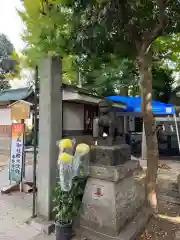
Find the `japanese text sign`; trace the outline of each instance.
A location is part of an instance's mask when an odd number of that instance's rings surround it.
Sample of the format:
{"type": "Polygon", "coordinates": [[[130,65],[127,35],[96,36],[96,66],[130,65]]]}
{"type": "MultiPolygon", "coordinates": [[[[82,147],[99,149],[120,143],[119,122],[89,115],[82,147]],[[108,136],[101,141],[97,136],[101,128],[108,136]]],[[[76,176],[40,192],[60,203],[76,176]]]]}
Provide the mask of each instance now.
{"type": "Polygon", "coordinates": [[[12,124],[12,132],[11,149],[11,153],[9,175],[11,181],[20,182],[22,179],[22,174],[23,160],[23,156],[24,138],[24,134],[25,128],[24,124],[18,123],[16,124],[12,124]]]}

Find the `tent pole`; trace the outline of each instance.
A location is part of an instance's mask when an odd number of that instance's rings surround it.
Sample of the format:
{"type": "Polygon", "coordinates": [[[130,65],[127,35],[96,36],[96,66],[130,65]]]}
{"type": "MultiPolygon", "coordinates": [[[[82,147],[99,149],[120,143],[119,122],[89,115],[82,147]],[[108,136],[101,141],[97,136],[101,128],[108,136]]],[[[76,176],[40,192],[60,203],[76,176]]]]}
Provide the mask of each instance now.
{"type": "Polygon", "coordinates": [[[179,151],[180,153],[180,144],[179,131],[178,127],[177,122],[176,114],[173,114],[174,119],[175,123],[176,131],[178,143],[179,151]]]}
{"type": "Polygon", "coordinates": [[[141,156],[142,160],[146,160],[147,158],[147,150],[146,137],[145,133],[144,120],[143,123],[142,136],[141,151],[141,156]]]}

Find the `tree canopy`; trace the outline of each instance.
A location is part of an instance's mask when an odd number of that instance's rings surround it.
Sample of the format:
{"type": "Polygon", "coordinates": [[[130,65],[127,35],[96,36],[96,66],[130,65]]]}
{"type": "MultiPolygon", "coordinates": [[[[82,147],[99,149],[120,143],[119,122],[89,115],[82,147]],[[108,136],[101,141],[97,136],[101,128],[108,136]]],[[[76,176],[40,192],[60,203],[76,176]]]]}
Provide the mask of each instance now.
{"type": "Polygon", "coordinates": [[[4,34],[0,34],[0,90],[3,90],[7,88],[10,88],[9,79],[13,79],[14,77],[18,75],[19,71],[19,67],[18,58],[13,45],[4,34]]]}
{"type": "MultiPolygon", "coordinates": [[[[83,85],[95,92],[105,95],[112,93],[119,93],[119,89],[127,85],[131,86],[131,82],[137,82],[137,66],[128,63],[127,59],[131,62],[136,58],[137,46],[144,38],[143,34],[147,31],[151,32],[153,26],[160,27],[158,7],[160,7],[160,1],[148,1],[146,5],[140,1],[108,1],[104,0],[94,1],[86,1],[80,0],[76,1],[66,0],[35,0],[32,5],[32,0],[24,0],[25,11],[19,13],[26,25],[26,30],[23,38],[28,42],[28,49],[25,49],[31,64],[34,65],[44,54],[55,55],[59,55],[63,57],[63,78],[65,82],[78,84],[78,74],[80,71],[83,85]],[[145,16],[147,11],[152,13],[151,16],[145,16]]],[[[165,3],[164,7],[169,9],[164,11],[168,20],[168,26],[161,36],[153,44],[154,53],[153,56],[153,61],[162,60],[162,56],[166,60],[176,62],[176,69],[178,69],[177,60],[179,56],[179,38],[177,34],[172,34],[168,35],[165,33],[173,33],[175,28],[178,33],[176,21],[179,13],[179,3],[175,1],[161,1],[165,3]]],[[[156,82],[156,78],[152,81],[156,82]]]]}

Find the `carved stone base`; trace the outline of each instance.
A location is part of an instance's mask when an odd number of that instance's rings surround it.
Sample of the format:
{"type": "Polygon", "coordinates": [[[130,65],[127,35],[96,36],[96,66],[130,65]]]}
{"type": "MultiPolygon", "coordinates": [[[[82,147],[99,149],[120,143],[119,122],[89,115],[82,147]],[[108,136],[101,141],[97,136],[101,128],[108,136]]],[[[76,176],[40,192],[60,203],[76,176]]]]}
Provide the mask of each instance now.
{"type": "Polygon", "coordinates": [[[80,226],[109,236],[115,237],[119,236],[121,231],[136,216],[142,207],[144,202],[144,176],[141,168],[138,161],[129,161],[123,165],[115,166],[92,166],[90,169],[90,173],[91,177],[88,179],[84,195],[83,200],[82,208],[80,214],[80,226]]]}
{"type": "MultiPolygon", "coordinates": [[[[137,238],[137,237],[141,232],[151,216],[151,215],[146,208],[143,207],[141,210],[130,223],[126,225],[126,226],[120,233],[117,237],[114,237],[94,230],[84,226],[81,226],[76,232],[76,237],[81,240],[85,240],[83,239],[90,240],[133,240],[137,238]]],[[[177,240],[179,239],[178,237],[177,240]]]]}
{"type": "Polygon", "coordinates": [[[92,146],[91,149],[91,162],[95,164],[102,165],[108,165],[113,166],[125,163],[131,159],[131,150],[129,145],[125,144],[119,144],[121,145],[109,146],[92,146]]]}
{"type": "Polygon", "coordinates": [[[105,138],[99,137],[97,139],[97,145],[100,146],[112,146],[124,144],[126,143],[125,141],[125,137],[123,136],[117,136],[115,141],[114,142],[112,137],[109,137],[105,138]]]}

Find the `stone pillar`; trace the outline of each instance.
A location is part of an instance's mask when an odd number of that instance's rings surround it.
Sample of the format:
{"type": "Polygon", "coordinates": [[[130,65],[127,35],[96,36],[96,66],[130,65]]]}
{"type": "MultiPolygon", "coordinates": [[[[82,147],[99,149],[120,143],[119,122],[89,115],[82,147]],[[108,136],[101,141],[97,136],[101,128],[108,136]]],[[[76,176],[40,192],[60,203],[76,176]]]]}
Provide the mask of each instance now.
{"type": "Polygon", "coordinates": [[[39,123],[39,153],[37,175],[37,185],[38,189],[37,202],[37,211],[38,215],[43,216],[46,220],[51,220],[52,216],[52,192],[55,186],[57,174],[57,167],[58,149],[56,145],[56,141],[62,137],[62,71],[61,60],[56,57],[52,58],[47,58],[43,59],[40,68],[40,84],[39,123]]]}

